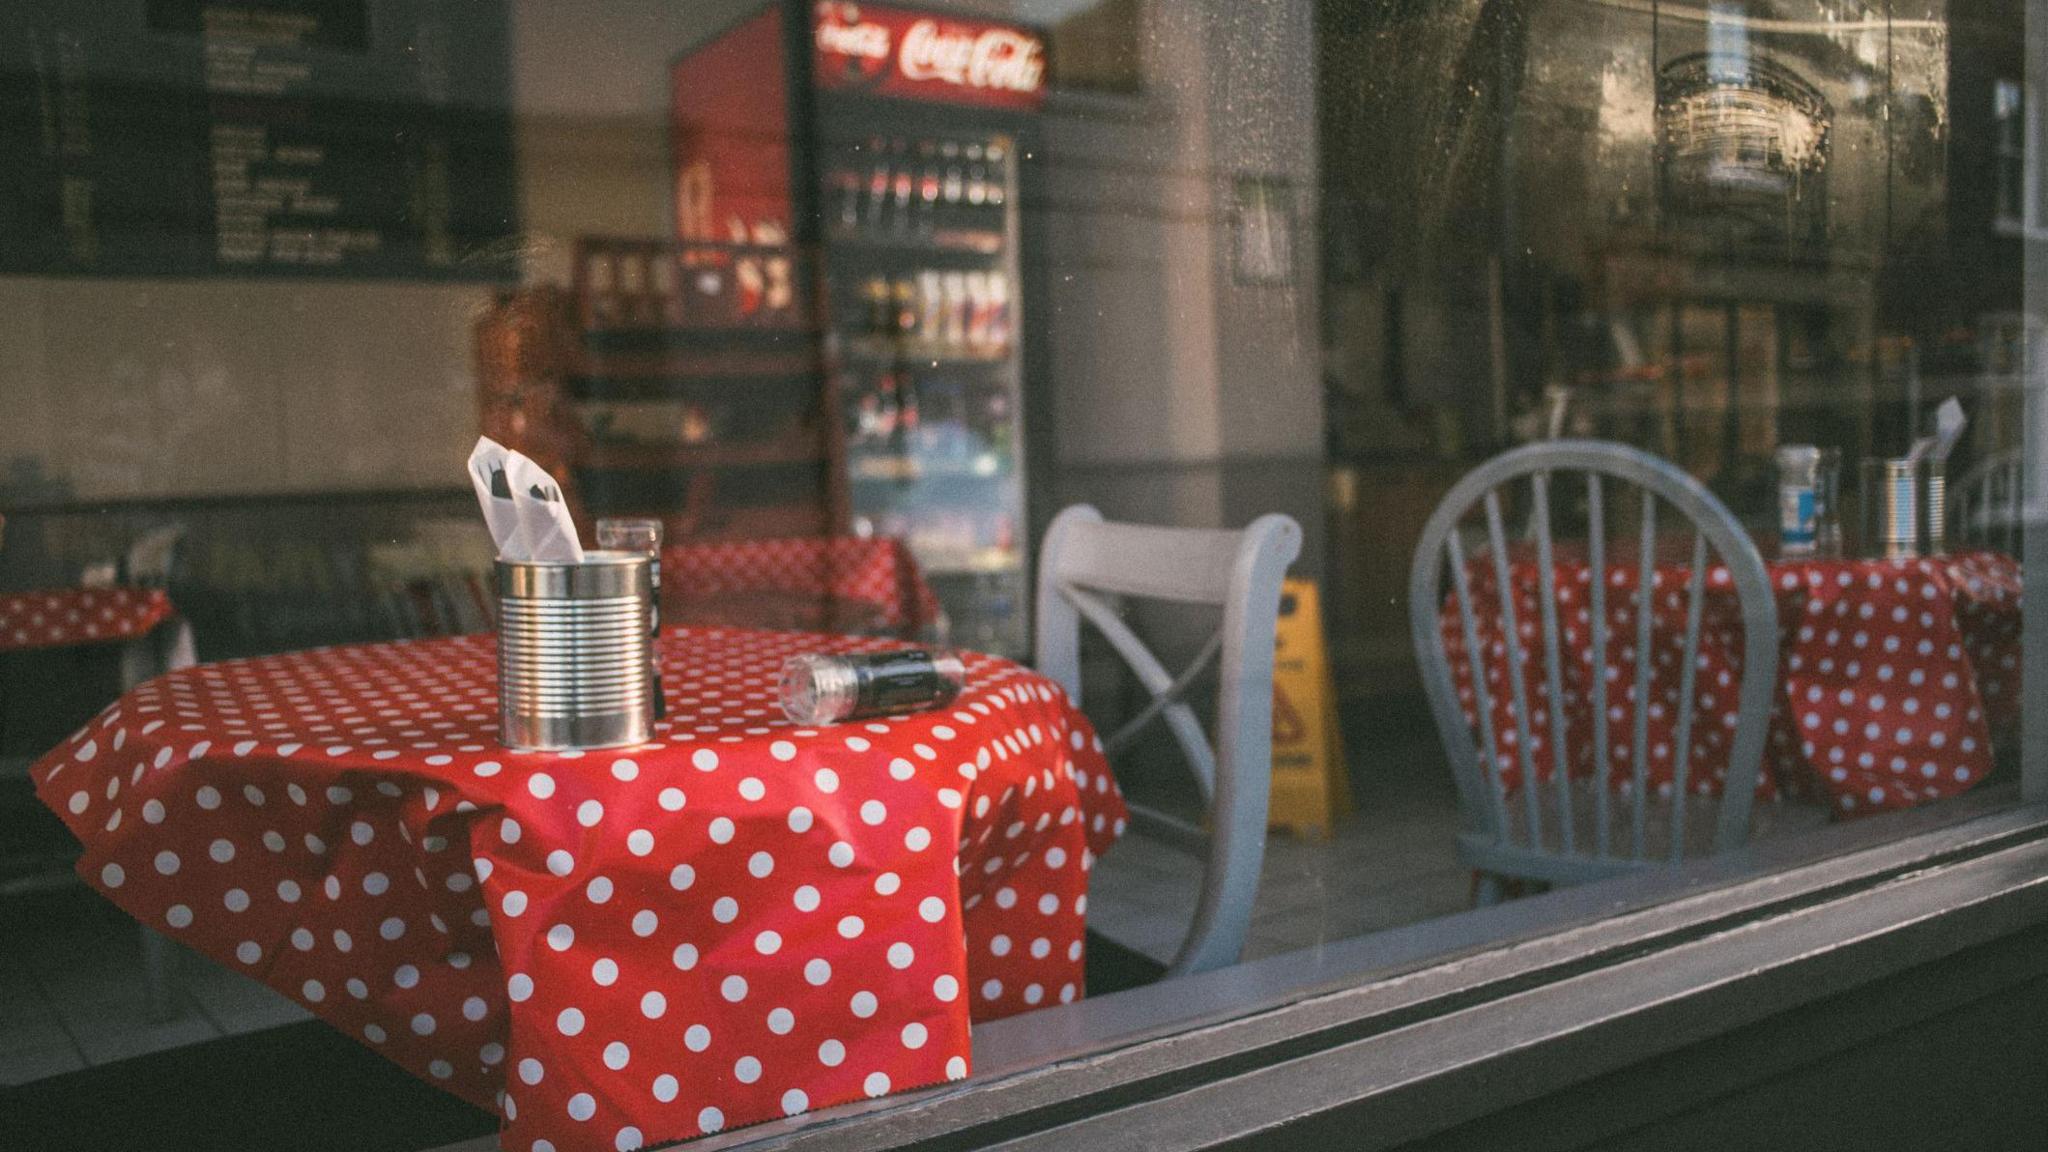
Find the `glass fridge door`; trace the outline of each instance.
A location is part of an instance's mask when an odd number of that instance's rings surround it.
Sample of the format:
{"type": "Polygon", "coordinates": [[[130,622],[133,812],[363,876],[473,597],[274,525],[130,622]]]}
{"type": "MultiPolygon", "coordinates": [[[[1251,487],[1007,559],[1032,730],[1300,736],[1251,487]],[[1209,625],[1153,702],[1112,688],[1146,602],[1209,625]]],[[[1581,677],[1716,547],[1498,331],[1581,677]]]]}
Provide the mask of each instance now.
{"type": "Polygon", "coordinates": [[[1016,656],[1026,651],[1018,293],[1016,139],[1005,132],[936,130],[827,136],[821,166],[831,326],[827,342],[842,413],[851,523],[857,534],[905,538],[945,606],[954,644],[1016,656]]]}

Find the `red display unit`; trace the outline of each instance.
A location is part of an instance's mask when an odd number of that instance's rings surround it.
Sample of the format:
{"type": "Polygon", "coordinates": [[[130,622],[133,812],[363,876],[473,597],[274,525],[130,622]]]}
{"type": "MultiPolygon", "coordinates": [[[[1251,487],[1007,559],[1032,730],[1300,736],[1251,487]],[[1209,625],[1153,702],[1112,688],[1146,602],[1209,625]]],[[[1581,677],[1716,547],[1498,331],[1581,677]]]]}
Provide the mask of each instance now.
{"type": "Polygon", "coordinates": [[[1045,96],[1047,63],[1044,36],[1030,28],[897,7],[831,1],[769,5],[681,56],[671,68],[675,227],[678,241],[799,245],[814,273],[822,369],[842,437],[847,532],[905,538],[945,605],[957,644],[1012,655],[1025,651],[1027,540],[1022,414],[1027,360],[1021,312],[1027,299],[1021,205],[1035,188],[1035,115],[1045,96]]]}

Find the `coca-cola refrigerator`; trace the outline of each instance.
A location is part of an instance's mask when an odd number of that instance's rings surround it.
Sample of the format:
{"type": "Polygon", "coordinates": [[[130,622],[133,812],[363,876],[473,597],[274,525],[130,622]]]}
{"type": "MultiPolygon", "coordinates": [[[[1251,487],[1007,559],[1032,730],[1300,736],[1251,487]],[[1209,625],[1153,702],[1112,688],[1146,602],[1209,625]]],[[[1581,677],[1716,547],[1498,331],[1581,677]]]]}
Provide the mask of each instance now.
{"type": "Polygon", "coordinates": [[[813,254],[823,402],[840,438],[845,531],[905,539],[947,609],[953,643],[1011,655],[1025,651],[1028,559],[1023,440],[1025,242],[1019,203],[1034,191],[1034,120],[1045,90],[1045,42],[1033,29],[889,6],[828,2],[772,4],[678,57],[671,71],[677,240],[793,244],[813,254]]]}

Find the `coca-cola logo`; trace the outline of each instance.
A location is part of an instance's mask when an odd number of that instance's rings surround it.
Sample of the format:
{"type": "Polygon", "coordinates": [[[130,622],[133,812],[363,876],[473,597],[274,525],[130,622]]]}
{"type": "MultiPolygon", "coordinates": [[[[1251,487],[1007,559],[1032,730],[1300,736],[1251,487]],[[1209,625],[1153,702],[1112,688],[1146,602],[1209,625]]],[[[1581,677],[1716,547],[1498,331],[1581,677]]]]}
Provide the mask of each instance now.
{"type": "Polygon", "coordinates": [[[912,24],[903,37],[898,60],[899,71],[912,81],[938,80],[958,86],[1035,93],[1043,79],[1044,63],[1041,45],[1036,38],[1008,28],[988,28],[977,32],[957,27],[943,27],[933,19],[921,19],[912,24]]]}
{"type": "Polygon", "coordinates": [[[859,21],[858,8],[850,8],[848,14],[853,23],[845,23],[838,9],[828,6],[815,31],[816,44],[820,51],[866,60],[886,60],[890,53],[891,37],[889,28],[883,24],[859,21]]]}

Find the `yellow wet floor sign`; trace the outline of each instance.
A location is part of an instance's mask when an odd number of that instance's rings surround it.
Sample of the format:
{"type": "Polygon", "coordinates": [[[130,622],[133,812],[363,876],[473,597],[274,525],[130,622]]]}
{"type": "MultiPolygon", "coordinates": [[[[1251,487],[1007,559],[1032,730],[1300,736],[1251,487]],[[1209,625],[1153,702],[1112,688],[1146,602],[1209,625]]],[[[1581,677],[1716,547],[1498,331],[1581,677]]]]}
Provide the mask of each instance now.
{"type": "Polygon", "coordinates": [[[1269,823],[1304,834],[1328,835],[1352,806],[1321,623],[1316,585],[1308,580],[1288,579],[1284,584],[1277,631],[1272,728],[1272,766],[1269,823]]]}

